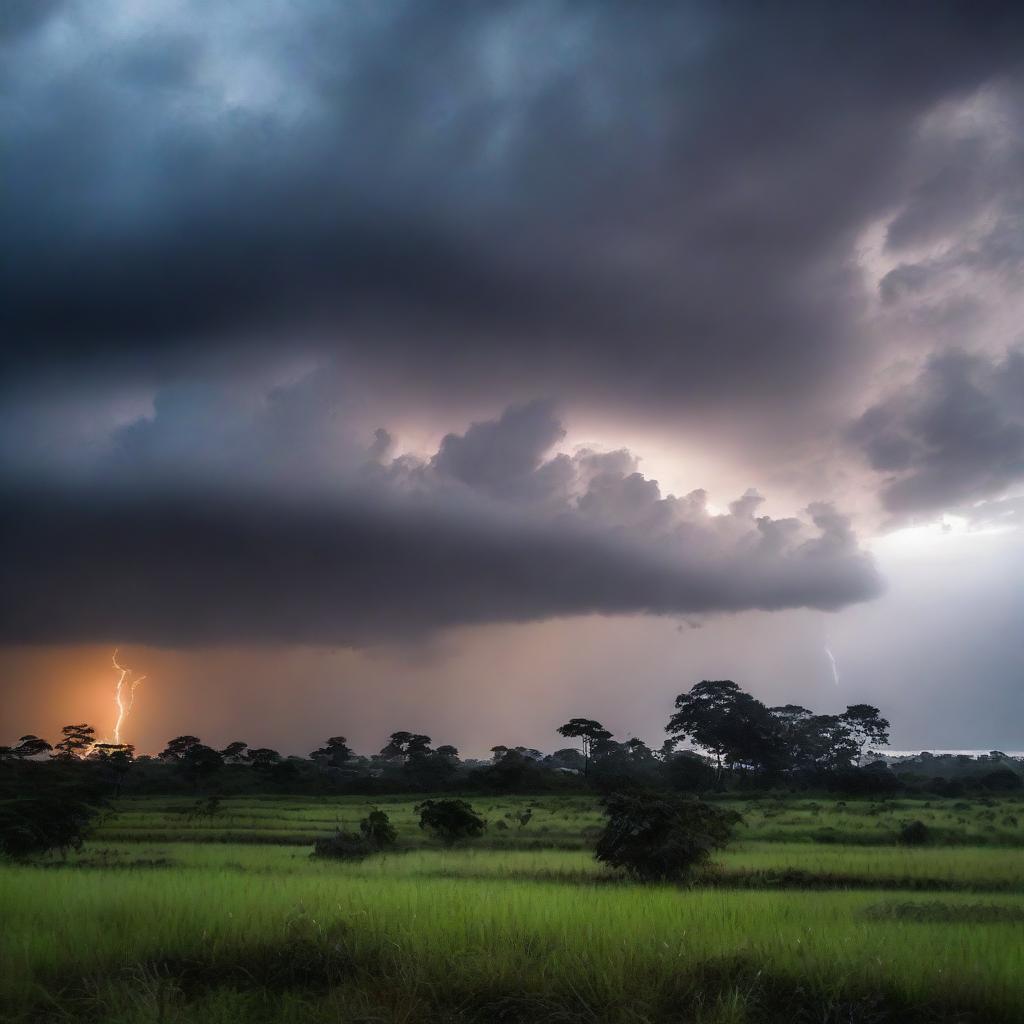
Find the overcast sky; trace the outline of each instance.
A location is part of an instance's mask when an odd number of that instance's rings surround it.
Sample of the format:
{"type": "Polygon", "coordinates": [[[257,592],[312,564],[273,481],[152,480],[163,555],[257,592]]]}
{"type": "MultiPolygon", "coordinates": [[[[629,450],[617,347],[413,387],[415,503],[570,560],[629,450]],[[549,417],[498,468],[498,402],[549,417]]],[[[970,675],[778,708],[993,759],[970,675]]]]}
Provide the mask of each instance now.
{"type": "Polygon", "coordinates": [[[394,729],[415,729],[474,753],[500,742],[551,748],[566,716],[598,717],[617,734],[659,741],[675,695],[702,678],[732,678],[769,703],[799,702],[825,712],[870,700],[891,718],[895,747],[1024,747],[1024,8],[1015,3],[865,3],[289,2],[12,0],[0,9],[0,123],[3,135],[0,382],[0,741],[86,719],[104,735],[113,724],[111,650],[148,675],[125,733],[146,750],[185,730],[219,744],[236,737],[298,753],[339,732],[370,752],[394,729]]]}

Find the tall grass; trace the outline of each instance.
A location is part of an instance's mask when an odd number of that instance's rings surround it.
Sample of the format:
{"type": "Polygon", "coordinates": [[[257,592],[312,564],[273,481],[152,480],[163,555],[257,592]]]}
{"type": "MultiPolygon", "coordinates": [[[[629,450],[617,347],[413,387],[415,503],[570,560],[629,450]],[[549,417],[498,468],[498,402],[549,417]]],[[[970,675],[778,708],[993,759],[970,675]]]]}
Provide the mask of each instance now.
{"type": "MultiPolygon", "coordinates": [[[[1021,999],[1019,926],[878,918],[865,912],[885,898],[880,893],[741,892],[567,885],[555,883],[359,875],[350,871],[326,872],[313,865],[308,872],[271,876],[213,868],[81,872],[69,869],[11,868],[0,869],[0,903],[5,913],[0,945],[0,1002],[9,1007],[33,1005],[68,981],[112,975],[127,968],[161,965],[223,983],[282,978],[285,983],[357,980],[388,984],[398,973],[413,990],[441,993],[446,1004],[515,997],[565,1005],[579,995],[589,1006],[626,1008],[655,1017],[684,992],[725,989],[741,981],[778,987],[820,1005],[868,999],[894,1000],[901,1005],[983,1011],[990,1020],[1019,1020],[1024,1013],[1021,999]]],[[[951,905],[977,905],[979,897],[945,896],[951,905]]],[[[1014,895],[999,902],[1024,907],[1024,900],[1014,895]]]]}

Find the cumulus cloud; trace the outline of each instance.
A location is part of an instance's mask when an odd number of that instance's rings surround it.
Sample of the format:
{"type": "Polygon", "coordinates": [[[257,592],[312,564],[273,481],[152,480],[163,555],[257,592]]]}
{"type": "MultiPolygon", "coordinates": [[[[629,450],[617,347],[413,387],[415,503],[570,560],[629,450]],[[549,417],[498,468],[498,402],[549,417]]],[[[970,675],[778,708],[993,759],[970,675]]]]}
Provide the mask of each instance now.
{"type": "Polygon", "coordinates": [[[931,357],[920,376],[910,384],[867,410],[850,430],[851,441],[860,446],[873,469],[885,475],[880,494],[886,509],[898,516],[933,515],[982,500],[1002,497],[1014,485],[1024,483],[1024,352],[1015,349],[1000,360],[956,350],[931,357]]]}
{"type": "MultiPolygon", "coordinates": [[[[385,457],[386,439],[378,431],[368,458],[352,471],[342,459],[330,492],[284,491],[269,478],[217,489],[203,468],[191,475],[178,464],[172,481],[156,472],[137,478],[122,461],[114,478],[102,463],[91,481],[70,487],[38,482],[8,486],[0,517],[2,640],[9,642],[112,640],[158,644],[301,642],[352,645],[400,639],[455,625],[532,620],[589,613],[666,615],[800,607],[832,609],[877,595],[880,580],[845,519],[826,504],[809,508],[810,523],[757,515],[758,499],[748,493],[722,515],[710,512],[703,492],[665,497],[628,452],[554,451],[564,431],[550,404],[535,401],[446,437],[432,458],[385,457]]],[[[161,422],[160,405],[147,430],[157,437],[178,421],[161,422]]]]}

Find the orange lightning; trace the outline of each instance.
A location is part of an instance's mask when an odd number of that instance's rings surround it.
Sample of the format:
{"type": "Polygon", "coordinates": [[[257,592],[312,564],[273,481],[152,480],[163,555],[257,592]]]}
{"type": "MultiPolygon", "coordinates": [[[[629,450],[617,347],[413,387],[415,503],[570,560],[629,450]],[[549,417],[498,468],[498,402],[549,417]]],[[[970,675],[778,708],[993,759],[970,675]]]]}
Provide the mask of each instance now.
{"type": "Polygon", "coordinates": [[[118,652],[116,648],[112,659],[114,668],[120,673],[115,689],[115,703],[118,713],[114,728],[113,741],[116,745],[121,743],[121,729],[133,705],[135,690],[146,677],[142,675],[132,679],[132,670],[119,664],[117,657],[118,652]]]}

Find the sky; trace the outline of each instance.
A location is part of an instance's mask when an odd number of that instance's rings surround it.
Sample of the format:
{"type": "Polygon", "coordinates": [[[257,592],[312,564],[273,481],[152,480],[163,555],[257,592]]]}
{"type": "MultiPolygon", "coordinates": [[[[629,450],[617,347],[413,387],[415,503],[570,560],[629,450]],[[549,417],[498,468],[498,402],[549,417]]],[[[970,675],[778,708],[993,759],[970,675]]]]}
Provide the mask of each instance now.
{"type": "Polygon", "coordinates": [[[660,743],[674,697],[702,678],[732,678],[768,704],[795,702],[829,713],[866,700],[883,709],[896,748],[1024,749],[1024,8],[1014,3],[590,3],[531,0],[354,3],[200,0],[10,0],[0,12],[0,112],[5,174],[0,196],[0,742],[86,720],[107,736],[114,725],[112,653],[146,676],[123,736],[148,751],[181,732],[305,753],[339,732],[370,753],[395,729],[413,729],[477,755],[498,743],[554,749],[567,716],[597,717],[616,734],[660,743]]]}

